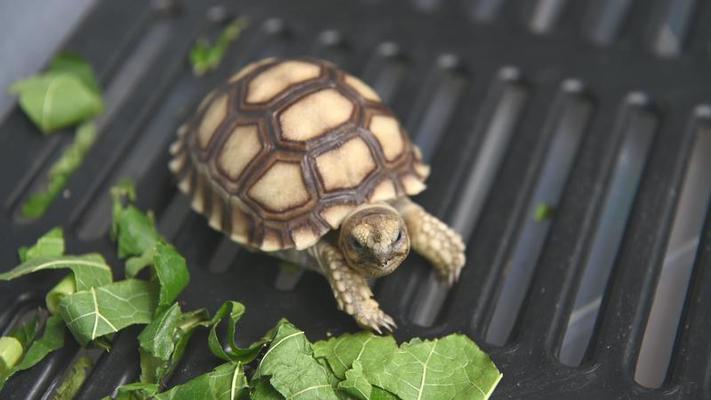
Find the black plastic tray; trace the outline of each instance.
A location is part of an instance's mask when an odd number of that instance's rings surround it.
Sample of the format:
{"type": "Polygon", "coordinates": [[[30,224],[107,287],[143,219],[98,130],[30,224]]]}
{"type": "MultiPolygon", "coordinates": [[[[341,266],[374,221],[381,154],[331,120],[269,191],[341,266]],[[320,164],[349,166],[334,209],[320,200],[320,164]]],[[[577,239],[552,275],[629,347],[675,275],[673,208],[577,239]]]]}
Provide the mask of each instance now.
{"type": "MultiPolygon", "coordinates": [[[[706,221],[667,378],[660,388],[648,389],[634,382],[634,370],[687,166],[698,136],[710,134],[711,66],[711,3],[704,1],[521,1],[485,0],[347,1],[343,0],[198,2],[124,0],[99,2],[82,20],[64,47],[85,56],[98,71],[109,107],[99,122],[101,136],[59,200],[38,221],[23,221],[17,212],[22,201],[41,183],[51,162],[72,139],[69,131],[44,138],[16,107],[0,124],[0,270],[16,264],[16,249],[57,224],[65,227],[71,253],[99,250],[121,271],[107,232],[110,215],[107,189],[125,175],[137,181],[140,206],[155,210],[160,230],[188,258],[193,280],[181,298],[185,308],[216,307],[227,298],[245,302],[248,311],[239,329],[245,341],[258,337],[285,316],[315,339],[357,329],[349,317],[337,311],[326,281],[312,272],[297,276],[280,272],[276,260],[244,251],[209,228],[203,218],[190,211],[185,197],[177,193],[167,167],[167,148],[178,126],[208,90],[247,62],[267,56],[311,55],[330,59],[374,85],[401,118],[433,167],[428,190],[416,200],[468,235],[468,264],[459,283],[445,295],[422,260],[413,255],[394,275],[378,282],[375,289],[383,308],[398,320],[397,338],[438,336],[455,331],[465,331],[490,352],[505,376],[492,399],[711,399],[711,216],[706,221]],[[616,174],[615,163],[629,133],[643,131],[650,135],[646,160],[637,185],[626,187],[632,201],[592,339],[580,366],[570,367],[557,360],[564,333],[607,194],[616,174]],[[510,335],[486,341],[497,302],[523,234],[530,222],[532,205],[539,198],[555,203],[555,216],[538,231],[540,255],[530,260],[518,291],[523,302],[510,335]],[[250,16],[251,26],[230,50],[217,72],[200,79],[192,76],[186,54],[198,36],[216,36],[226,21],[238,15],[250,16]],[[504,140],[486,142],[491,129],[504,140]],[[553,177],[550,185],[541,183],[541,176],[553,177]]],[[[117,335],[112,353],[103,354],[77,398],[96,399],[137,378],[136,328],[117,335]]],[[[0,396],[4,399],[46,399],[79,347],[70,344],[30,371],[15,375],[0,396]]],[[[7,330],[23,313],[42,302],[43,295],[61,275],[49,273],[2,285],[0,292],[0,329],[7,330]]],[[[207,350],[205,334],[196,334],[169,384],[179,384],[217,364],[207,350]]]]}

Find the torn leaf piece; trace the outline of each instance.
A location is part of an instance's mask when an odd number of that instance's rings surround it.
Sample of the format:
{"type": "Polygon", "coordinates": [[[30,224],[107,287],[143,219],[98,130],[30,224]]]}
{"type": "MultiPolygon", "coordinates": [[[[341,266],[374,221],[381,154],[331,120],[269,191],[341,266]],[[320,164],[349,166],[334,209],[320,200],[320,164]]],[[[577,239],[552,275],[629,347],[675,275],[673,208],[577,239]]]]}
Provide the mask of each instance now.
{"type": "Polygon", "coordinates": [[[157,294],[154,286],[142,280],[130,279],[92,288],[84,290],[62,298],[59,305],[60,314],[69,329],[80,344],[84,345],[101,336],[118,331],[128,326],[136,324],[145,324],[150,322],[156,307],[157,294]]]}
{"type": "Polygon", "coordinates": [[[302,332],[287,321],[283,320],[273,329],[273,337],[269,347],[260,361],[252,379],[268,379],[272,387],[287,399],[296,398],[310,398],[326,400],[339,400],[335,387],[337,380],[328,367],[322,364],[314,358],[311,344],[302,332]]]}
{"type": "Polygon", "coordinates": [[[219,366],[210,372],[199,376],[181,385],[178,385],[165,392],[159,394],[155,396],[155,400],[191,400],[195,399],[216,400],[234,400],[244,398],[248,387],[248,383],[241,363],[227,363],[219,366]]]}

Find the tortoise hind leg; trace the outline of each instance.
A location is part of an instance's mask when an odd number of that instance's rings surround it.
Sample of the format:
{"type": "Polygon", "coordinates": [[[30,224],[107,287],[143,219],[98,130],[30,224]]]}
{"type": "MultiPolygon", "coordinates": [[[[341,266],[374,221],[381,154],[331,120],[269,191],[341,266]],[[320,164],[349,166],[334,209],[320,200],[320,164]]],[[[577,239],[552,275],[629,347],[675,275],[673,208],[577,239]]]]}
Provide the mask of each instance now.
{"type": "Polygon", "coordinates": [[[395,201],[393,205],[401,214],[406,224],[414,250],[428,260],[437,271],[441,279],[451,285],[458,280],[461,270],[465,263],[464,245],[461,236],[444,223],[407,198],[402,198],[395,201]]]}
{"type": "Polygon", "coordinates": [[[383,331],[391,331],[397,326],[392,318],[381,310],[378,303],[374,299],[366,278],[349,267],[339,249],[335,246],[322,240],[308,250],[317,261],[322,272],[327,278],[337,302],[339,309],[354,317],[357,323],[364,328],[371,329],[379,333],[383,331]]]}

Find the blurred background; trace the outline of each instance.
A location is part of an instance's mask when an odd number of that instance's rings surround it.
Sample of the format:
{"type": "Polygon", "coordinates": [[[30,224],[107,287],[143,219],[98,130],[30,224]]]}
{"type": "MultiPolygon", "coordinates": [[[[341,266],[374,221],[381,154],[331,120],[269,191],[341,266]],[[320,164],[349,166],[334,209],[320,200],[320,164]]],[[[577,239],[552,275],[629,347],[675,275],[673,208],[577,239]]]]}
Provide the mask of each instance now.
{"type": "MultiPolygon", "coordinates": [[[[469,243],[468,262],[460,283],[449,291],[434,281],[423,261],[416,258],[375,287],[384,309],[397,316],[399,338],[465,331],[491,353],[505,376],[493,399],[631,399],[711,399],[711,277],[711,230],[708,216],[711,178],[711,2],[699,0],[464,0],[252,1],[196,2],[169,0],[108,2],[99,0],[23,1],[0,0],[0,154],[2,217],[1,263],[10,265],[16,246],[57,223],[68,224],[77,247],[106,242],[109,204],[105,189],[124,175],[136,179],[144,206],[155,209],[162,232],[176,242],[198,274],[186,302],[209,307],[235,295],[265,308],[243,322],[256,333],[276,315],[287,315],[316,338],[327,330],[354,330],[348,319],[318,304],[331,304],[330,293],[317,276],[281,273],[271,259],[247,253],[208,229],[176,192],[166,168],[168,142],[202,95],[244,64],[263,57],[307,54],[332,60],[370,83],[395,110],[434,169],[427,192],[417,200],[457,229],[469,243]],[[42,220],[28,223],[17,216],[17,204],[40,182],[48,166],[69,140],[65,134],[44,142],[33,130],[6,89],[11,83],[41,70],[58,50],[69,49],[88,59],[98,72],[108,102],[100,122],[101,138],[69,185],[72,197],[61,199],[42,220]],[[187,49],[199,37],[213,38],[236,16],[248,16],[251,25],[231,47],[217,71],[202,78],[191,76],[187,49]]],[[[57,359],[41,373],[7,386],[13,398],[40,398],[61,368],[57,359]]],[[[9,310],[21,310],[25,293],[42,292],[42,281],[3,295],[9,310]]],[[[180,382],[201,366],[200,356],[186,358],[174,381],[180,382]]],[[[108,386],[130,378],[131,374],[98,370],[108,386]]],[[[95,398],[111,388],[86,388],[81,398],[95,398]]]]}

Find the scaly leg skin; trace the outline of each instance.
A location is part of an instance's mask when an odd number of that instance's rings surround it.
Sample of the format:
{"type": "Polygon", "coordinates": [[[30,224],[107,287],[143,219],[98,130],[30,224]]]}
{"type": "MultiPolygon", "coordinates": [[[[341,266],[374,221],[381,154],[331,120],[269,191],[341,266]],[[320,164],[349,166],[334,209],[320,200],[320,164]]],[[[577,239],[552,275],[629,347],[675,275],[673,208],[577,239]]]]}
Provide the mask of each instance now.
{"type": "Polygon", "coordinates": [[[394,320],[380,309],[379,305],[374,299],[366,278],[359,274],[349,267],[339,249],[335,246],[324,241],[320,241],[308,250],[317,261],[323,273],[328,280],[338,305],[339,309],[352,316],[360,326],[380,333],[384,330],[391,331],[396,327],[394,320]]]}
{"type": "Polygon", "coordinates": [[[406,224],[414,250],[428,260],[436,270],[442,280],[450,286],[457,281],[465,262],[464,245],[461,236],[444,223],[407,198],[402,198],[394,202],[394,206],[401,214],[406,224]]]}

